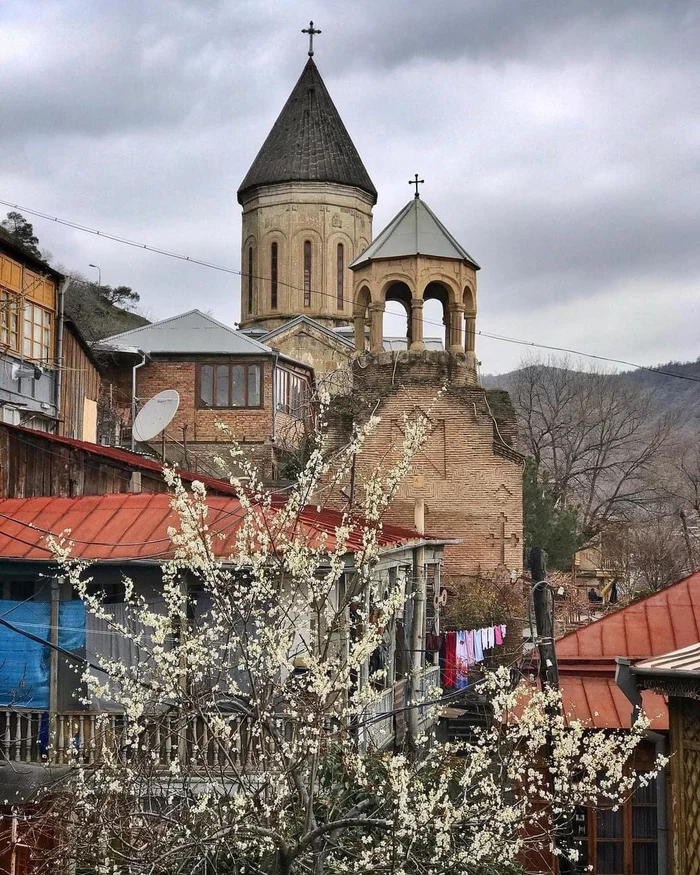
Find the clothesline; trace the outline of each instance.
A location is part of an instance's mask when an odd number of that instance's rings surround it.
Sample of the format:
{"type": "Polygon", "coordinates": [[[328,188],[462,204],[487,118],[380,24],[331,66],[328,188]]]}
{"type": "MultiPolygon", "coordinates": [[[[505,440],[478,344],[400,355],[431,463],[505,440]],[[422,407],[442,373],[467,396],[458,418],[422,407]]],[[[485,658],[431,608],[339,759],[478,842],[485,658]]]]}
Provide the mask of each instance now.
{"type": "Polygon", "coordinates": [[[503,624],[477,629],[446,632],[442,637],[440,652],[440,664],[442,668],[442,687],[467,687],[469,670],[474,665],[482,662],[487,651],[503,644],[508,628],[503,624]]]}

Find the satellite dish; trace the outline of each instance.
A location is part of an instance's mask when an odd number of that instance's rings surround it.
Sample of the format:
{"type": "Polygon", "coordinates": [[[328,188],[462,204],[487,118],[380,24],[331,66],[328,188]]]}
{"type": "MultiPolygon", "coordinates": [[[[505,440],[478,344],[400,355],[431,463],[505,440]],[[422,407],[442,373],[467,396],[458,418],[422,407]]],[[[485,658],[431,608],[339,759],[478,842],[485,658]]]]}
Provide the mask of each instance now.
{"type": "Polygon", "coordinates": [[[150,399],[139,412],[133,424],[133,438],[139,442],[151,440],[168,426],[178,410],[180,398],[179,393],[172,388],[161,392],[150,399]]]}

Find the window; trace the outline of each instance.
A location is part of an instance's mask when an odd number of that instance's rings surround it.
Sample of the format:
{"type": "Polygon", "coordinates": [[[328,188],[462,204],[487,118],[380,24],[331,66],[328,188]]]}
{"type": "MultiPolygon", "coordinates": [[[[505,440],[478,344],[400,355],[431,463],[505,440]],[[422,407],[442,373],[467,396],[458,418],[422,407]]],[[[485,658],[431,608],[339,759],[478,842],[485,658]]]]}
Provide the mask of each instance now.
{"type": "Polygon", "coordinates": [[[45,362],[49,361],[51,350],[51,313],[28,300],[24,306],[23,333],[22,354],[28,358],[45,362]]]}
{"type": "Polygon", "coordinates": [[[617,811],[607,808],[586,812],[583,808],[575,815],[573,827],[575,843],[580,853],[579,863],[582,868],[590,863],[597,875],[658,875],[657,782],[652,780],[646,787],[640,785],[635,788],[630,798],[617,811]]]}
{"type": "Polygon", "coordinates": [[[199,407],[228,408],[257,408],[262,406],[262,364],[243,363],[245,364],[204,364],[198,368],[198,387],[197,398],[199,407]]]}
{"type": "Polygon", "coordinates": [[[0,344],[10,350],[19,353],[19,321],[20,299],[17,295],[5,290],[0,290],[0,344]]]}
{"type": "Polygon", "coordinates": [[[271,295],[270,304],[272,309],[277,309],[278,303],[278,245],[276,241],[271,244],[271,262],[270,266],[271,286],[271,295]]]}
{"type": "Polygon", "coordinates": [[[344,305],[344,245],[340,242],[337,247],[337,308],[342,310],[344,305]]]}
{"type": "Polygon", "coordinates": [[[312,266],[312,250],[310,241],[304,241],[304,307],[311,307],[311,288],[312,266]]]}
{"type": "Polygon", "coordinates": [[[249,316],[253,310],[253,264],[254,260],[253,255],[253,247],[251,246],[248,250],[248,272],[247,276],[248,312],[249,316]]]}
{"type": "Polygon", "coordinates": [[[298,419],[305,418],[309,397],[309,384],[306,377],[283,368],[277,368],[275,373],[276,395],[276,402],[277,410],[298,419]]]}

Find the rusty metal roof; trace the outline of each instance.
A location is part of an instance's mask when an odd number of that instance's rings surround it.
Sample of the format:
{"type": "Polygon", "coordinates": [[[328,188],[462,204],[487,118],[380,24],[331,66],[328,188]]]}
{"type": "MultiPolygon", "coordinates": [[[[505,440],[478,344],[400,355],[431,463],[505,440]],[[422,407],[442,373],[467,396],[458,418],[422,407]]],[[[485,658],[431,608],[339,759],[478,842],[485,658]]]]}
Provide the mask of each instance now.
{"type": "MultiPolygon", "coordinates": [[[[72,556],[89,561],[130,562],[160,561],[172,557],[174,552],[168,530],[172,527],[178,528],[178,517],[170,507],[171,496],[167,494],[112,494],[72,498],[42,497],[0,500],[0,559],[43,561],[51,560],[53,556],[46,538],[70,530],[68,539],[72,544],[72,556]]],[[[219,496],[207,497],[209,531],[216,556],[224,561],[236,552],[236,535],[245,514],[238,499],[219,496]]],[[[329,509],[306,506],[299,516],[299,527],[308,540],[321,546],[323,537],[328,551],[335,549],[337,528],[343,523],[342,513],[329,509]]],[[[400,546],[432,539],[409,529],[386,525],[377,535],[382,547],[400,546]]],[[[279,501],[268,511],[261,511],[273,531],[280,524],[283,502],[279,501]]],[[[360,521],[348,539],[347,552],[358,551],[362,545],[362,528],[360,521]]]]}
{"type": "MultiPolygon", "coordinates": [[[[49,443],[73,448],[98,457],[123,464],[135,470],[149,471],[162,476],[163,468],[160,463],[136,453],[116,447],[112,447],[72,438],[55,435],[22,426],[17,426],[2,422],[2,428],[14,432],[26,434],[49,443]]],[[[237,492],[229,482],[182,469],[178,469],[178,474],[183,481],[188,483],[197,480],[203,483],[209,491],[235,496],[237,492]]]]}
{"type": "MultiPolygon", "coordinates": [[[[598,677],[562,675],[560,681],[564,711],[567,717],[578,720],[596,729],[618,729],[631,727],[632,705],[612,677],[598,677]]],[[[652,729],[661,730],[668,728],[668,711],[664,697],[651,691],[643,691],[642,696],[643,709],[650,720],[652,729]]]]}
{"type": "Polygon", "coordinates": [[[626,657],[632,659],[645,659],[666,654],[672,651],[700,642],[700,572],[696,572],[664,589],[558,639],[556,643],[557,656],[560,661],[581,660],[585,662],[591,659],[626,657]]]}

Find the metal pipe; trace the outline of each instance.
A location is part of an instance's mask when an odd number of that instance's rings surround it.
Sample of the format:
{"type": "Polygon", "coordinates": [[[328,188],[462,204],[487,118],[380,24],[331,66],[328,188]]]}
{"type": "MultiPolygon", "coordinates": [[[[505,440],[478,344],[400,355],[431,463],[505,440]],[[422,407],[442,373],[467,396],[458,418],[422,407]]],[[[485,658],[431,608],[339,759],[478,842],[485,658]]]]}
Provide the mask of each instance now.
{"type": "Polygon", "coordinates": [[[70,286],[70,278],[64,278],[59,285],[58,294],[58,316],[57,337],[55,359],[56,376],[54,389],[55,395],[54,404],[56,412],[57,420],[60,420],[61,414],[61,402],[63,358],[63,342],[64,326],[65,296],[67,291],[70,286]]]}
{"type": "Polygon", "coordinates": [[[147,362],[147,357],[146,353],[140,350],[142,357],[142,361],[135,364],[132,369],[132,388],[131,411],[131,451],[135,450],[134,424],[136,417],[138,400],[136,394],[137,377],[136,373],[138,369],[144,366],[147,362]]]}

